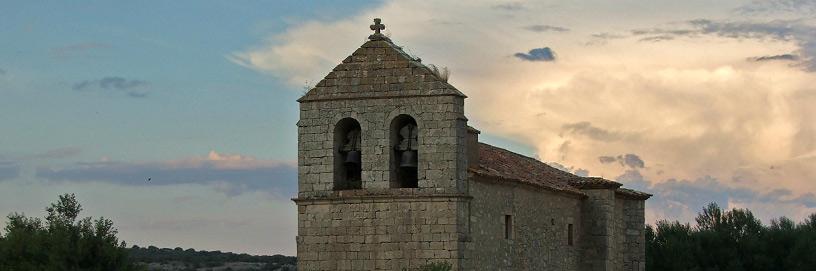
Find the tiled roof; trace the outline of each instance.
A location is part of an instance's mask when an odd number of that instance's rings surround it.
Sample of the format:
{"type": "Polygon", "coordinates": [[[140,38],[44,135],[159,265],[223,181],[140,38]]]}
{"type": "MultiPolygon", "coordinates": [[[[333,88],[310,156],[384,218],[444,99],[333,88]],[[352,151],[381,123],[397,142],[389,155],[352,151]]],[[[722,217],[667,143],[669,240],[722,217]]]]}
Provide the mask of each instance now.
{"type": "MultiPolygon", "coordinates": [[[[521,155],[501,148],[479,142],[479,161],[478,165],[469,169],[473,173],[480,176],[501,180],[514,181],[555,191],[583,195],[582,189],[605,188],[622,189],[620,183],[597,177],[581,177],[555,168],[533,158],[521,155]]],[[[648,194],[632,190],[626,189],[623,193],[629,195],[635,193],[641,197],[648,194]]]]}
{"type": "Polygon", "coordinates": [[[630,189],[622,188],[618,188],[615,193],[625,198],[644,200],[649,199],[652,195],[653,194],[645,193],[643,192],[630,189]]]}

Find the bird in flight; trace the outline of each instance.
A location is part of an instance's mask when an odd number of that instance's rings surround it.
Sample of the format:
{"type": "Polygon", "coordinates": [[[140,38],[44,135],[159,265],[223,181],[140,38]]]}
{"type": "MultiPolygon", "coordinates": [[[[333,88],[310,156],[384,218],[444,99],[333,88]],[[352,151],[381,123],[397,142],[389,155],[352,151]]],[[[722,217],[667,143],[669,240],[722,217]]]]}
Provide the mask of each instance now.
{"type": "Polygon", "coordinates": [[[152,179],[153,178],[148,178],[147,181],[151,181],[152,179]]]}

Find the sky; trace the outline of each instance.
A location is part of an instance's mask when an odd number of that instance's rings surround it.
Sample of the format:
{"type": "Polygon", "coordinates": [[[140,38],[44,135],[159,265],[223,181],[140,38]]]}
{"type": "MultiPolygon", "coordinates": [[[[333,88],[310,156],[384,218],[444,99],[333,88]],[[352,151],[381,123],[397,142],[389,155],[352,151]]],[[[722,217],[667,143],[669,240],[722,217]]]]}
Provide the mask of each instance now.
{"type": "Polygon", "coordinates": [[[600,176],[655,195],[647,203],[647,222],[668,219],[689,222],[710,201],[728,208],[748,208],[766,223],[783,215],[799,221],[816,210],[816,79],[816,0],[724,1],[238,1],[2,1],[0,38],[0,214],[19,212],[38,217],[61,193],[75,193],[84,207],[83,216],[111,218],[128,244],[268,254],[294,255],[296,230],[296,154],[297,98],[366,40],[373,17],[382,18],[386,35],[412,55],[451,71],[449,82],[465,93],[468,123],[482,131],[480,140],[516,151],[578,175],[600,176]]]}

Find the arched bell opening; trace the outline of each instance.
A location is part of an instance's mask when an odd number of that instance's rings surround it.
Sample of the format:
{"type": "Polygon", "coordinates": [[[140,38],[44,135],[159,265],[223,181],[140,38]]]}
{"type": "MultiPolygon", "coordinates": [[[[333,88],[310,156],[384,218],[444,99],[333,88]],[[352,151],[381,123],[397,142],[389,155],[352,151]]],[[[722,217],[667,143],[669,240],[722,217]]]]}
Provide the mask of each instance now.
{"type": "Polygon", "coordinates": [[[362,159],[361,148],[361,130],[359,122],[352,118],[344,118],[337,123],[334,130],[334,190],[362,189],[361,172],[361,163],[362,159]]]}
{"type": "Polygon", "coordinates": [[[399,115],[392,120],[390,130],[391,153],[390,188],[418,188],[418,163],[419,159],[418,154],[418,132],[416,120],[412,117],[408,115],[399,115]]]}

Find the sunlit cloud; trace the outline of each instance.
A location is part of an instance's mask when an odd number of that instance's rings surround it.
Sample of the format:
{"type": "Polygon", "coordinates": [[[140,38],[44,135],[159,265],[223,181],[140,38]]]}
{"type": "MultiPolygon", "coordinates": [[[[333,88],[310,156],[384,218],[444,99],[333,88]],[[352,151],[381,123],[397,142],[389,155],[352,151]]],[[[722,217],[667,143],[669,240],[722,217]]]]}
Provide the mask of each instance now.
{"type": "Polygon", "coordinates": [[[595,21],[570,19],[577,17],[605,18],[618,15],[619,4],[599,3],[589,11],[568,3],[520,3],[517,8],[496,8],[504,3],[477,1],[464,5],[456,3],[420,1],[405,2],[387,1],[382,5],[338,21],[311,21],[293,26],[254,47],[228,55],[229,59],[245,67],[287,79],[294,85],[317,80],[365,41],[372,17],[382,18],[392,39],[410,53],[422,57],[423,61],[448,67],[453,74],[449,82],[467,94],[466,109],[469,121],[484,132],[526,143],[536,149],[541,160],[574,173],[615,178],[636,168],[643,188],[656,193],[654,203],[647,203],[652,214],[697,213],[699,202],[712,201],[726,204],[781,204],[799,211],[810,210],[807,191],[816,191],[816,159],[806,155],[816,152],[816,89],[812,84],[816,79],[813,71],[814,39],[812,23],[807,20],[737,17],[727,20],[735,7],[721,6],[718,14],[711,6],[684,6],[685,14],[710,14],[712,18],[682,17],[677,13],[653,14],[648,7],[631,8],[625,25],[610,25],[595,21]],[[541,43],[558,50],[557,62],[518,61],[517,52],[531,58],[530,48],[542,48],[541,43]],[[570,31],[545,33],[508,25],[525,25],[542,14],[552,14],[547,21],[532,24],[557,25],[570,31]],[[768,52],[788,52],[799,57],[794,61],[745,61],[755,57],[776,55],[768,52]],[[777,196],[775,201],[766,200],[760,192],[779,189],[790,191],[791,195],[777,196]],[[714,186],[715,194],[694,194],[708,185],[714,186]],[[680,196],[672,188],[689,187],[688,197],[680,196]],[[433,18],[441,18],[458,24],[436,24],[433,18]],[[625,154],[634,154],[642,164],[632,158],[627,165],[625,154]],[[405,10],[423,11],[405,17],[405,10]]]}

